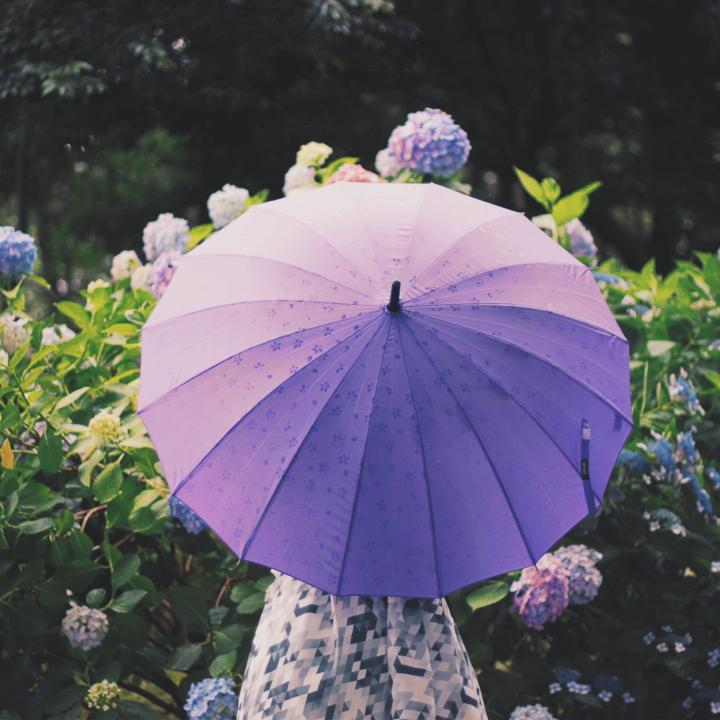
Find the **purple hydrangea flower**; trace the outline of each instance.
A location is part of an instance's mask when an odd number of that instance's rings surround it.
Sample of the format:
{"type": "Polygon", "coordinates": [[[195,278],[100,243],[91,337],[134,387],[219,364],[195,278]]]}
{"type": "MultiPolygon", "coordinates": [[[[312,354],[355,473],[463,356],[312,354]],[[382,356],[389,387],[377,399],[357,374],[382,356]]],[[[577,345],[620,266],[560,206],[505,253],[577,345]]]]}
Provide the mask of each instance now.
{"type": "Polygon", "coordinates": [[[438,109],[426,108],[425,110],[408,114],[406,123],[395,128],[389,137],[388,148],[390,154],[400,166],[423,173],[449,177],[456,173],[466,162],[471,148],[466,132],[456,123],[450,115],[438,109]]]}
{"type": "Polygon", "coordinates": [[[564,565],[568,572],[569,588],[569,604],[584,604],[593,600],[597,595],[603,579],[602,575],[595,565],[603,556],[600,552],[581,544],[559,548],[553,555],[564,565]]]}
{"type": "Polygon", "coordinates": [[[639,474],[650,472],[652,466],[640,452],[623,449],[618,458],[618,462],[626,469],[631,472],[639,474]]]}
{"type": "Polygon", "coordinates": [[[151,262],[155,260],[164,252],[169,251],[184,252],[190,240],[189,227],[187,221],[181,218],[176,218],[172,213],[161,213],[156,220],[148,223],[143,230],[143,246],[146,259],[151,262]]]}
{"type": "Polygon", "coordinates": [[[62,630],[72,646],[83,650],[88,651],[101,645],[108,631],[109,624],[106,615],[102,611],[85,606],[79,606],[74,601],[70,601],[70,607],[62,621],[62,630]]]}
{"type": "Polygon", "coordinates": [[[176,251],[162,252],[155,260],[152,265],[152,273],[151,286],[152,292],[156,299],[160,299],[169,285],[177,269],[179,263],[180,253],[176,251]]]}
{"type": "Polygon", "coordinates": [[[535,565],[524,569],[518,579],[509,588],[514,593],[513,602],[513,609],[528,627],[540,630],[548,623],[556,620],[567,608],[569,601],[569,574],[564,564],[551,554],[545,554],[535,565]]]}
{"type": "Polygon", "coordinates": [[[570,242],[570,249],[573,255],[596,258],[598,250],[594,242],[593,236],[586,226],[578,219],[574,219],[565,224],[565,229],[568,235],[570,242]]]}
{"type": "Polygon", "coordinates": [[[235,720],[238,707],[238,697],[235,691],[235,684],[230,678],[207,678],[199,682],[192,684],[188,693],[184,708],[187,713],[189,720],[235,720]]]}
{"type": "Polygon", "coordinates": [[[180,500],[176,496],[172,495],[168,500],[169,510],[171,515],[179,520],[186,530],[188,532],[192,534],[198,534],[207,528],[207,526],[198,515],[180,500]]]}
{"type": "Polygon", "coordinates": [[[34,239],[29,235],[9,226],[2,226],[0,230],[0,273],[12,279],[16,279],[23,275],[31,273],[37,256],[37,250],[34,239]]]}

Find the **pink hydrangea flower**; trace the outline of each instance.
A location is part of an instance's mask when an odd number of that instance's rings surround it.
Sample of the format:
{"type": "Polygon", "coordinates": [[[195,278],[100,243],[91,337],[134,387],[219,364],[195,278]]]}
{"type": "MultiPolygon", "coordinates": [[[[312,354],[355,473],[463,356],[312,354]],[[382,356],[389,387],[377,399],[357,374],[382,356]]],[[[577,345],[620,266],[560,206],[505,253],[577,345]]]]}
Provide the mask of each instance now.
{"type": "Polygon", "coordinates": [[[513,602],[513,609],[528,627],[540,630],[548,623],[557,620],[569,605],[569,573],[562,562],[550,554],[546,554],[533,566],[524,569],[519,578],[511,585],[510,590],[514,593],[513,602]]]}
{"type": "Polygon", "coordinates": [[[343,181],[352,182],[374,183],[385,182],[382,178],[375,173],[366,169],[362,165],[356,164],[344,164],[326,181],[326,184],[331,184],[343,181]]]}

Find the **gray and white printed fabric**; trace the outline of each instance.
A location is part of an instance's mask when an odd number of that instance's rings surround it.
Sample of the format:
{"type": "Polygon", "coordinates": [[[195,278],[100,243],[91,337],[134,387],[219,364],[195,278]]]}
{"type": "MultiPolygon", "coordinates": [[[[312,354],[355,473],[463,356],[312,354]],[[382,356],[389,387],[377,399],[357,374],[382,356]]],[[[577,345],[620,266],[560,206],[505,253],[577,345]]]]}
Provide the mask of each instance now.
{"type": "Polygon", "coordinates": [[[413,599],[373,596],[334,596],[290,576],[272,571],[277,576],[266,592],[266,604],[257,628],[240,693],[237,720],[268,718],[277,720],[488,720],[478,681],[445,599],[413,599]]]}

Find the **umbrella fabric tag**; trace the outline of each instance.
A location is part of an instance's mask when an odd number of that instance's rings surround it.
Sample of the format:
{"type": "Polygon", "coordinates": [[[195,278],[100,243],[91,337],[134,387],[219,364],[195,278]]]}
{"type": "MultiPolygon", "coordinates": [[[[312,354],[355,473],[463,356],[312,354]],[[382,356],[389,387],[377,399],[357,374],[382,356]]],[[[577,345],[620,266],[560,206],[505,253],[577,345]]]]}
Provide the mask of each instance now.
{"type": "Polygon", "coordinates": [[[587,420],[582,419],[581,442],[581,477],[583,481],[585,496],[588,509],[590,514],[594,513],[596,509],[595,499],[590,480],[589,465],[589,447],[591,436],[591,429],[587,420]]]}

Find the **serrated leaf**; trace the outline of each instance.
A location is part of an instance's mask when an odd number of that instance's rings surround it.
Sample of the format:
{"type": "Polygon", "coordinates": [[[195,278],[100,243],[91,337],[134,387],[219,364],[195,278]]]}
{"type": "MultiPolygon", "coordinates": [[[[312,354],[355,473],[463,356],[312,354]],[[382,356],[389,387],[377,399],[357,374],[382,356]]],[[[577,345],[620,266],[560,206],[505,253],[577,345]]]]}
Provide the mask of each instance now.
{"type": "Polygon", "coordinates": [[[62,462],[64,455],[61,440],[52,428],[47,427],[46,431],[39,440],[37,452],[39,461],[44,471],[50,474],[57,472],[62,462]]]}
{"type": "Polygon", "coordinates": [[[551,209],[550,204],[545,196],[541,183],[529,174],[519,168],[514,166],[513,169],[521,184],[527,193],[548,211],[551,209]]]}
{"type": "Polygon", "coordinates": [[[589,200],[587,194],[577,191],[560,199],[552,208],[552,215],[558,227],[563,226],[572,220],[581,217],[589,205],[589,200]]]}
{"type": "Polygon", "coordinates": [[[211,676],[218,677],[229,674],[232,672],[237,659],[237,651],[231,651],[231,652],[218,656],[210,663],[209,670],[211,676]]]}
{"type": "Polygon", "coordinates": [[[45,517],[37,519],[25,521],[19,524],[18,528],[22,534],[29,535],[39,534],[53,527],[53,518],[45,517]]]}
{"type": "Polygon", "coordinates": [[[97,476],[92,484],[94,495],[98,502],[105,503],[109,502],[115,498],[123,483],[123,473],[119,462],[115,462],[106,466],[97,476]]]}
{"type": "Polygon", "coordinates": [[[256,612],[263,608],[265,598],[264,593],[255,593],[244,598],[236,607],[236,612],[239,614],[251,614],[256,612]]]}
{"type": "Polygon", "coordinates": [[[77,303],[70,301],[62,301],[55,304],[55,306],[59,312],[70,319],[81,329],[85,329],[90,325],[91,316],[89,312],[83,307],[77,303]]]}
{"type": "Polygon", "coordinates": [[[470,593],[466,598],[467,604],[474,610],[494,604],[506,597],[509,592],[509,588],[506,583],[499,581],[493,581],[486,584],[470,593]]]}
{"type": "Polygon", "coordinates": [[[14,451],[8,438],[5,438],[0,448],[0,463],[3,469],[9,470],[14,468],[15,464],[14,457],[14,451]]]}
{"type": "Polygon", "coordinates": [[[110,609],[118,613],[128,613],[147,595],[147,591],[137,589],[135,590],[128,590],[112,601],[110,609]]]}
{"type": "Polygon", "coordinates": [[[117,564],[112,573],[111,581],[113,589],[118,589],[127,583],[138,571],[140,567],[140,558],[136,555],[129,555],[123,557],[117,564]]]}
{"type": "Polygon", "coordinates": [[[94,588],[87,593],[86,598],[86,603],[89,607],[93,608],[97,608],[101,606],[104,602],[106,597],[106,590],[103,588],[94,588]]]}
{"type": "Polygon", "coordinates": [[[168,660],[167,668],[171,670],[182,671],[184,672],[190,670],[195,663],[201,658],[203,645],[196,643],[187,643],[175,649],[168,660]]]}

